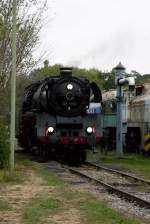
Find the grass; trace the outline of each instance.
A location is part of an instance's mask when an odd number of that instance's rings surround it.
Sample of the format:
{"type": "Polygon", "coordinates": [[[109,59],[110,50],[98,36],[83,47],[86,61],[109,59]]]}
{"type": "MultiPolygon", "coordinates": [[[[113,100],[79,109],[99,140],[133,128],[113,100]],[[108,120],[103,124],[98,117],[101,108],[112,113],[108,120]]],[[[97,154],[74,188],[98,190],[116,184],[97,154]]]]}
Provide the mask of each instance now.
{"type": "Polygon", "coordinates": [[[8,202],[1,199],[0,200],[0,211],[3,211],[10,210],[10,206],[8,202]]]}
{"type": "Polygon", "coordinates": [[[15,170],[13,175],[12,176],[7,168],[7,170],[5,169],[0,169],[0,185],[9,184],[9,183],[11,184],[22,183],[24,180],[24,176],[22,170],[21,171],[20,167],[16,166],[15,170]]]}
{"type": "MultiPolygon", "coordinates": [[[[48,170],[44,168],[39,164],[29,161],[20,157],[20,161],[18,162],[17,169],[24,167],[24,170],[20,171],[21,180],[26,178],[26,173],[25,175],[27,169],[33,169],[36,175],[41,177],[44,181],[44,185],[53,189],[50,194],[46,195],[45,191],[39,195],[35,196],[23,207],[21,216],[22,218],[21,223],[26,224],[33,224],[52,223],[50,224],[58,223],[52,218],[56,215],[62,217],[62,214],[66,214],[65,212],[70,210],[70,208],[74,209],[79,212],[77,214],[70,215],[72,220],[73,215],[79,216],[77,217],[80,221],[77,223],[86,224],[140,224],[141,222],[131,217],[130,218],[123,214],[118,211],[112,209],[107,206],[107,203],[100,201],[95,197],[87,193],[82,193],[74,189],[68,184],[62,180],[56,175],[48,170]]],[[[9,210],[9,206],[7,202],[3,201],[0,201],[0,206],[1,210],[9,210]]],[[[10,207],[12,203],[9,201],[10,207]]],[[[4,182],[7,184],[12,184],[10,183],[4,182]]],[[[64,215],[66,219],[69,218],[64,215]]],[[[0,195],[1,193],[1,187],[0,189],[0,195]]],[[[23,187],[24,182],[21,186],[23,187]]],[[[1,171],[0,174],[1,177],[1,171]]],[[[11,183],[14,184],[14,182],[11,183]]]]}
{"type": "MultiPolygon", "coordinates": [[[[50,186],[56,186],[57,190],[57,196],[61,198],[61,199],[64,203],[60,206],[63,206],[63,204],[67,204],[72,207],[72,206],[79,210],[81,214],[81,223],[84,224],[139,224],[140,222],[136,220],[128,218],[116,211],[110,208],[103,202],[101,202],[94,197],[89,195],[88,193],[81,193],[76,191],[72,189],[65,183],[61,180],[55,175],[44,169],[40,169],[40,173],[50,186]]],[[[62,208],[64,207],[59,207],[60,210],[64,209],[62,208]]]]}
{"type": "Polygon", "coordinates": [[[44,168],[38,167],[37,170],[38,170],[40,175],[44,178],[49,186],[54,186],[61,189],[65,189],[66,185],[66,183],[58,178],[57,175],[56,175],[48,170],[44,168]]]}
{"type": "Polygon", "coordinates": [[[37,198],[32,201],[25,209],[24,213],[23,214],[23,223],[28,224],[42,224],[43,222],[43,218],[45,218],[51,214],[53,214],[53,216],[56,212],[60,211],[61,203],[60,201],[53,198],[49,198],[43,197],[44,198],[40,197],[42,198],[37,198]]]}
{"type": "Polygon", "coordinates": [[[84,224],[140,224],[140,222],[139,221],[135,219],[131,219],[120,213],[108,207],[106,203],[98,200],[93,196],[92,196],[87,193],[80,193],[75,191],[69,190],[69,188],[62,192],[61,191],[61,196],[66,200],[68,204],[70,204],[80,211],[81,219],[81,223],[84,224]]]}
{"type": "Polygon", "coordinates": [[[24,166],[29,167],[36,171],[37,174],[38,172],[38,175],[42,176],[45,181],[46,181],[49,186],[54,186],[61,187],[59,188],[65,187],[65,182],[64,182],[58,178],[57,177],[54,173],[51,172],[47,169],[42,167],[42,165],[38,164],[37,163],[23,158],[23,156],[17,156],[17,160],[19,164],[24,166]]]}
{"type": "Polygon", "coordinates": [[[133,154],[124,154],[124,158],[120,159],[117,158],[115,152],[108,152],[107,155],[103,155],[99,153],[95,154],[89,153],[88,158],[89,159],[95,160],[100,162],[101,163],[108,165],[118,166],[118,167],[129,170],[136,172],[137,172],[143,176],[148,179],[150,178],[150,157],[145,157],[141,155],[133,154]]]}
{"type": "Polygon", "coordinates": [[[90,223],[97,224],[132,224],[136,224],[139,223],[135,220],[131,220],[116,212],[112,209],[107,207],[106,204],[102,203],[100,203],[92,198],[91,199],[89,198],[87,203],[84,201],[79,203],[79,206],[83,214],[84,214],[83,219],[83,223],[88,224],[92,224],[90,223]]]}

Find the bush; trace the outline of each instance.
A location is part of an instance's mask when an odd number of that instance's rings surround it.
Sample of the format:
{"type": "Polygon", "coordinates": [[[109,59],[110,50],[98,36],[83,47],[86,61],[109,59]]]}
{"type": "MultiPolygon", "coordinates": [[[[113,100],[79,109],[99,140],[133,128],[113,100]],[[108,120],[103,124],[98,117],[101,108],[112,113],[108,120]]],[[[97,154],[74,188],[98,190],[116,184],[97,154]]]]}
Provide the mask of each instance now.
{"type": "Polygon", "coordinates": [[[0,121],[0,168],[4,168],[8,167],[9,159],[9,135],[8,131],[6,127],[3,123],[4,122],[0,121]]]}

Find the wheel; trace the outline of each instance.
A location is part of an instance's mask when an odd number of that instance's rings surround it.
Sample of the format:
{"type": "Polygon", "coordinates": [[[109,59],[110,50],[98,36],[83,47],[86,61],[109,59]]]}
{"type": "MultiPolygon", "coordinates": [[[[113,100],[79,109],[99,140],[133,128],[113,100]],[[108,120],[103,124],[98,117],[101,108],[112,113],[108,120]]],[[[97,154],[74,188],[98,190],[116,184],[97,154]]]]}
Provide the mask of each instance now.
{"type": "Polygon", "coordinates": [[[45,147],[44,143],[43,145],[41,141],[39,144],[38,142],[37,151],[38,162],[46,162],[48,159],[48,149],[46,145],[45,147]]]}
{"type": "Polygon", "coordinates": [[[81,147],[80,154],[80,163],[84,163],[86,159],[86,153],[85,149],[82,149],[81,147]]]}
{"type": "Polygon", "coordinates": [[[86,153],[85,149],[84,149],[81,147],[73,145],[74,146],[70,146],[67,151],[67,163],[72,166],[74,165],[78,165],[85,162],[86,158],[86,153]]]}
{"type": "Polygon", "coordinates": [[[66,161],[68,164],[68,165],[72,166],[76,165],[79,161],[79,156],[78,156],[74,145],[71,145],[67,148],[66,153],[67,151],[66,156],[66,161]]]}

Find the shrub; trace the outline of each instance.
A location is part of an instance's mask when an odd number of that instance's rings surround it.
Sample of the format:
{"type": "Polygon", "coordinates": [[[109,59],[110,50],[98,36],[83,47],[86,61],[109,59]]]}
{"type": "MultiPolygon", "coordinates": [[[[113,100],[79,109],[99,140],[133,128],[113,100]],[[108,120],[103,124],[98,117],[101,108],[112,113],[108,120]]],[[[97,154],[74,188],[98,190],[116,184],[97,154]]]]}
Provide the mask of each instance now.
{"type": "Polygon", "coordinates": [[[3,123],[4,122],[0,121],[0,168],[4,168],[8,167],[9,159],[9,135],[8,131],[6,127],[3,123]]]}

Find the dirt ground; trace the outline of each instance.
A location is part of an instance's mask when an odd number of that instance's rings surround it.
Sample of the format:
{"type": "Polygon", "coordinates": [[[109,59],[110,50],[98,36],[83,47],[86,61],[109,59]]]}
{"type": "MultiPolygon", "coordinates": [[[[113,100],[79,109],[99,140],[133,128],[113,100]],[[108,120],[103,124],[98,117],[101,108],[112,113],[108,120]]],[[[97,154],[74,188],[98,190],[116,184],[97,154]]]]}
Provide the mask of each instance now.
{"type": "MultiPolygon", "coordinates": [[[[28,160],[20,160],[20,162],[17,166],[17,170],[20,176],[17,180],[9,182],[0,182],[0,224],[84,224],[121,224],[137,224],[141,223],[139,219],[139,221],[132,216],[131,217],[123,214],[121,212],[112,209],[105,203],[96,196],[93,196],[88,189],[83,191],[84,185],[81,192],[77,184],[77,189],[72,185],[68,184],[65,178],[61,178],[56,175],[48,168],[46,169],[42,166],[33,162],[29,162],[28,160]]],[[[75,180],[73,178],[72,182],[75,180]]]]}
{"type": "MultiPolygon", "coordinates": [[[[26,171],[25,180],[21,183],[19,183],[11,185],[9,184],[3,187],[2,185],[0,192],[1,193],[0,197],[0,200],[8,203],[8,209],[0,210],[0,224],[20,224],[24,223],[23,218],[22,220],[24,210],[34,199],[40,196],[40,197],[45,195],[48,197],[50,197],[55,194],[55,187],[49,186],[47,184],[38,174],[31,169],[27,168],[26,171]]],[[[59,223],[68,224],[80,224],[80,212],[75,208],[69,208],[67,204],[66,203],[66,207],[65,211],[61,211],[58,213],[53,215],[53,214],[46,216],[42,223],[61,224],[59,223]]]]}

